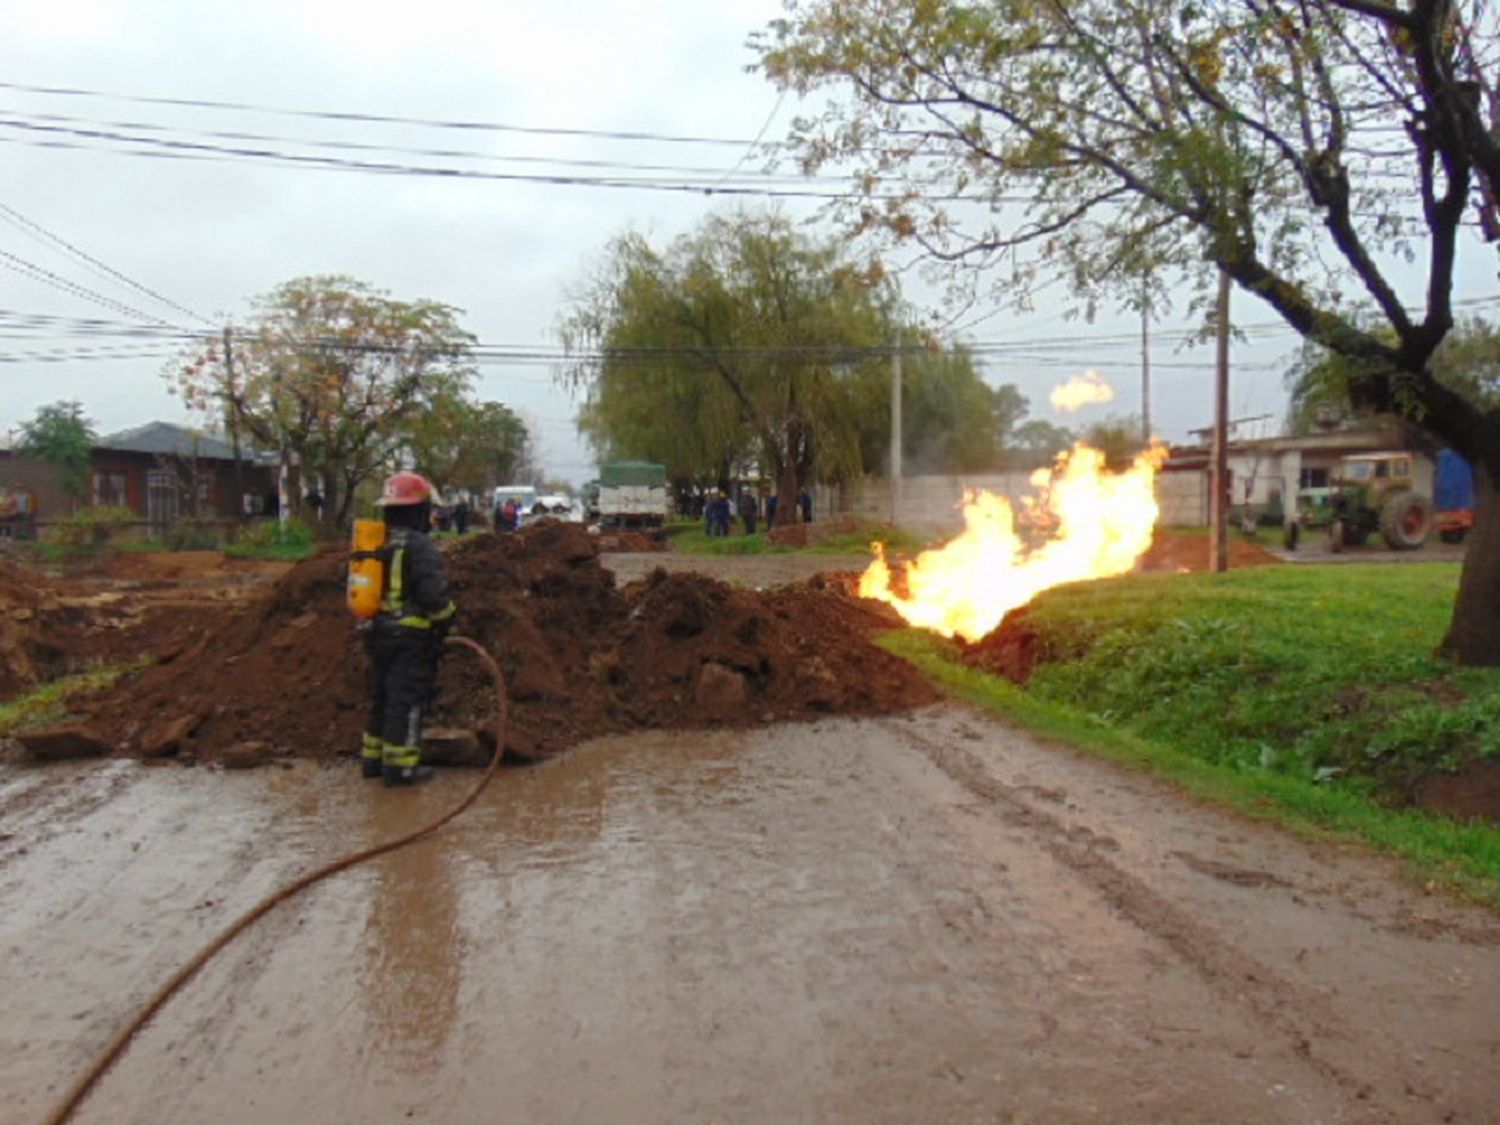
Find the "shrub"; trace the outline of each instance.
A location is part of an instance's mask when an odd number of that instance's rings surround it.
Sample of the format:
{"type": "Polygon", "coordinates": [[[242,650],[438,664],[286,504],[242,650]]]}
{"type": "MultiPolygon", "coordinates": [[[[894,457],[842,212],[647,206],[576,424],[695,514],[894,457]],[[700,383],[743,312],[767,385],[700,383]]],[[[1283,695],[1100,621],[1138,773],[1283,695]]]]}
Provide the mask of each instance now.
{"type": "Polygon", "coordinates": [[[226,553],[233,556],[276,559],[295,561],[310,556],[316,550],[316,537],[312,527],[297,519],[290,518],[283,522],[273,519],[261,520],[239,530],[234,542],[226,548],[226,553]]]}

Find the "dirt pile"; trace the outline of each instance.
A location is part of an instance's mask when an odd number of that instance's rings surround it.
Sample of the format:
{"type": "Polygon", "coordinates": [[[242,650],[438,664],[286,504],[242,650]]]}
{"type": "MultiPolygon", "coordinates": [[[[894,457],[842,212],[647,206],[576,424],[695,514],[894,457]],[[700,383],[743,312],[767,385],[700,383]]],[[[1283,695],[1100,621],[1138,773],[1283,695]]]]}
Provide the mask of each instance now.
{"type": "Polygon", "coordinates": [[[80,562],[58,575],[0,559],[0,703],[64,675],[166,656],[194,641],[205,618],[254,596],[270,574],[283,572],[287,565],[224,558],[219,552],[180,552],[172,553],[107,553],[80,562]]]}
{"type": "Polygon", "coordinates": [[[37,571],[0,559],[0,702],[57,678],[123,659],[133,646],[126,636],[141,623],[141,614],[121,600],[106,593],[76,590],[37,571]]]}
{"type": "Polygon", "coordinates": [[[816,546],[835,536],[854,532],[862,529],[872,531],[872,539],[876,535],[869,520],[863,520],[846,512],[826,519],[810,523],[801,522],[777,526],[769,532],[770,541],[779,546],[796,547],[816,546]]]}
{"type": "Polygon", "coordinates": [[[601,531],[598,535],[599,550],[609,552],[651,552],[668,550],[669,545],[667,537],[657,532],[620,530],[622,531],[601,531]]]}
{"type": "MultiPolygon", "coordinates": [[[[811,584],[762,593],[730,587],[698,575],[657,573],[621,590],[599,560],[596,540],[577,525],[547,522],[513,535],[469,537],[454,544],[446,557],[460,609],[458,629],[495,654],[506,675],[511,703],[507,750],[523,758],[547,757],[589,736],[643,727],[754,723],[835,713],[880,713],[931,702],[936,693],[910,666],[870,644],[870,632],[897,626],[897,619],[834,588],[811,584]]],[[[316,757],[353,750],[363,729],[368,664],[344,602],[346,554],[330,550],[293,568],[264,596],[203,631],[195,642],[80,707],[85,728],[129,755],[215,758],[244,743],[261,743],[272,753],[316,757]]],[[[488,674],[463,651],[445,656],[432,724],[480,733],[481,744],[495,707],[488,674]]]]}
{"type": "MultiPolygon", "coordinates": [[[[1138,562],[1136,569],[1144,571],[1203,571],[1209,568],[1209,536],[1199,531],[1179,531],[1157,527],[1154,531],[1151,546],[1138,562]]],[[[1228,540],[1228,561],[1231,569],[1283,563],[1280,558],[1255,541],[1244,538],[1239,532],[1231,531],[1228,540]]]]}

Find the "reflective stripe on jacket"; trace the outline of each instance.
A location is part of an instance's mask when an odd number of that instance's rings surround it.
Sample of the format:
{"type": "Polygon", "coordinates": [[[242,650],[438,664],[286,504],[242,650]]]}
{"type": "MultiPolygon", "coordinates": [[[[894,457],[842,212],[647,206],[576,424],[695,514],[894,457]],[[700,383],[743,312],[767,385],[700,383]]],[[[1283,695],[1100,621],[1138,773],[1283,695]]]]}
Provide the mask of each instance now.
{"type": "Polygon", "coordinates": [[[381,605],[380,618],[389,623],[410,628],[426,629],[453,616],[457,609],[449,594],[449,582],[437,549],[427,535],[411,529],[396,527],[389,530],[387,548],[390,552],[390,560],[386,570],[386,585],[381,605]]]}

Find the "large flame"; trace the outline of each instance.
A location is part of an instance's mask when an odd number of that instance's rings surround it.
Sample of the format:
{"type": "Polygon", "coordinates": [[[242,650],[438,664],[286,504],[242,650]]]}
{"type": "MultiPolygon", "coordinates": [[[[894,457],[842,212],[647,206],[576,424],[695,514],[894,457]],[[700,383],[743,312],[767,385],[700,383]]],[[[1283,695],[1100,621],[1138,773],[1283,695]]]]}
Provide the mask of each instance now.
{"type": "Polygon", "coordinates": [[[1091,369],[1052,389],[1049,400],[1054,409],[1067,412],[1075,411],[1085,406],[1108,403],[1115,398],[1115,391],[1097,371],[1091,369]]]}
{"type": "Polygon", "coordinates": [[[1123,474],[1106,473],[1103,453],[1081,444],[1059,457],[1055,468],[1038,470],[1030,479],[1039,495],[1022,500],[1029,520],[1035,526],[1049,528],[1048,538],[1032,547],[1017,533],[1013,509],[1007,499],[982,490],[970,494],[964,507],[965,530],[942,547],[923,552],[905,568],[906,596],[891,589],[891,571],[878,543],[875,559],[860,579],[859,595],[888,602],[911,624],[974,642],[991,632],[1009,610],[1028,603],[1038,592],[1063,583],[1127,573],[1149,547],[1159,512],[1154,490],[1155,472],[1166,456],[1166,447],[1154,442],[1123,474]]]}

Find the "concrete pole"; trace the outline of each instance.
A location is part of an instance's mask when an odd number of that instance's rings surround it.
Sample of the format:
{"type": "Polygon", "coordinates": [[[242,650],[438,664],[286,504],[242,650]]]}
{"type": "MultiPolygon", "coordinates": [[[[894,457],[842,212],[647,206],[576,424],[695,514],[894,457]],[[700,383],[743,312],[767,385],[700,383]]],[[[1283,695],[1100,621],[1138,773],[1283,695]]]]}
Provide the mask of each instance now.
{"type": "Polygon", "coordinates": [[[1210,483],[1210,536],[1209,567],[1211,571],[1222,572],[1228,570],[1228,503],[1227,419],[1229,388],[1229,332],[1230,276],[1222,267],[1219,272],[1219,285],[1217,307],[1217,355],[1210,483]]]}
{"type": "Polygon", "coordinates": [[[1141,341],[1142,399],[1142,441],[1148,443],[1152,438],[1151,421],[1150,380],[1150,350],[1149,335],[1150,317],[1149,274],[1143,278],[1141,341]]]}
{"type": "Polygon", "coordinates": [[[223,331],[223,337],[226,378],[229,390],[229,401],[226,420],[228,426],[234,460],[233,487],[235,492],[232,516],[236,523],[243,522],[245,518],[243,464],[235,399],[237,395],[235,380],[233,358],[232,329],[227,325],[223,331]]]}
{"type": "Polygon", "coordinates": [[[897,523],[901,503],[903,422],[902,417],[902,356],[899,340],[892,354],[890,485],[890,495],[891,510],[890,521],[893,525],[897,523]]]}

